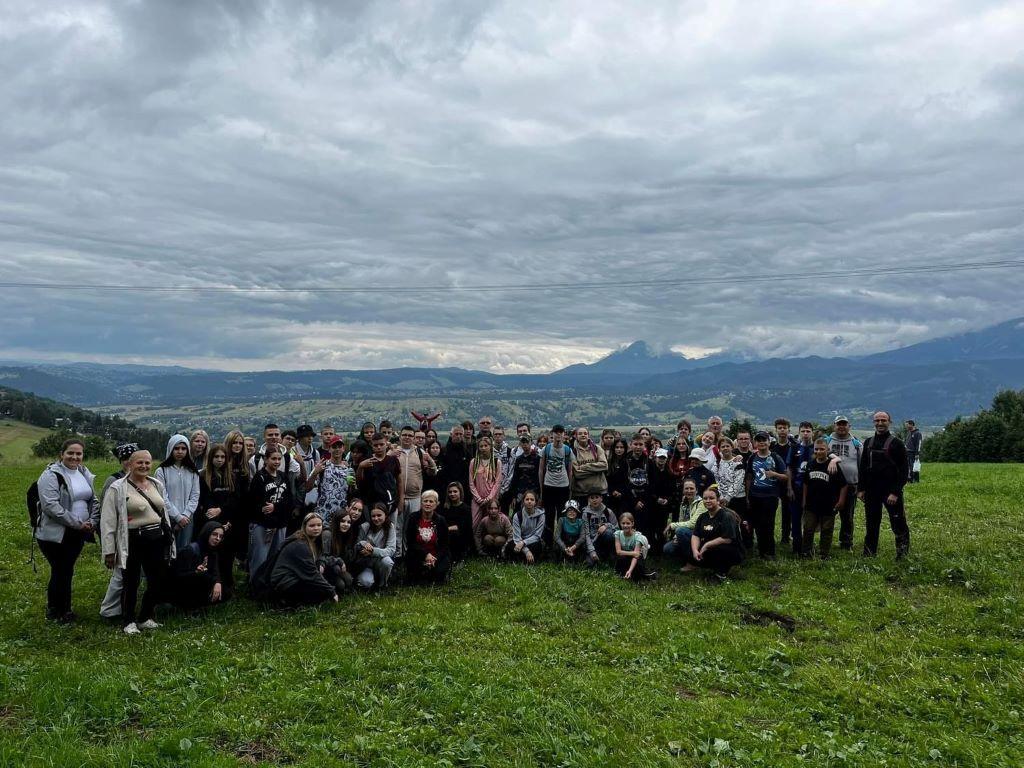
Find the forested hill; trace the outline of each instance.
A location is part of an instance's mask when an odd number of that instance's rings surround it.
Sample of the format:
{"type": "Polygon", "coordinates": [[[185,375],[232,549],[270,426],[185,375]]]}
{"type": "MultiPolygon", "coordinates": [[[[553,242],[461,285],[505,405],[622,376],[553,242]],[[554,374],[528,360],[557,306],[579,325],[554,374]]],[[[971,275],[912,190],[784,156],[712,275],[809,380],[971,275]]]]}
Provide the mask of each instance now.
{"type": "Polygon", "coordinates": [[[107,416],[64,403],[6,387],[0,387],[0,415],[33,425],[64,433],[70,433],[100,437],[111,443],[135,442],[159,456],[163,456],[169,434],[161,430],[139,427],[119,416],[107,416]]]}

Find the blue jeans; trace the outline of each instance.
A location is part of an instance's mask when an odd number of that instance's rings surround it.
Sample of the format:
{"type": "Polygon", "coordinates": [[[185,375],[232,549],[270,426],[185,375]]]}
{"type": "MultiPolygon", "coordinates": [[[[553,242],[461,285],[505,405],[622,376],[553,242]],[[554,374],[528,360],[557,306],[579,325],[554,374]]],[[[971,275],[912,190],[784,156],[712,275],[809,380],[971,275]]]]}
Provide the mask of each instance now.
{"type": "Polygon", "coordinates": [[[677,557],[681,559],[686,560],[691,547],[692,529],[686,528],[676,528],[673,538],[664,544],[663,551],[664,555],[671,557],[677,557]]]}

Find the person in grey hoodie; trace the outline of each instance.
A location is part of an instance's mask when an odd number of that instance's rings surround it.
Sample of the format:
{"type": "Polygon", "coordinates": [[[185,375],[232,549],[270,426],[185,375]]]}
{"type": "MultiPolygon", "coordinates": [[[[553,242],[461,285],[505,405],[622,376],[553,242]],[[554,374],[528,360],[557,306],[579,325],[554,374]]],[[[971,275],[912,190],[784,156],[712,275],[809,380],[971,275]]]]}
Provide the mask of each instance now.
{"type": "Polygon", "coordinates": [[[94,531],[100,526],[99,506],[93,490],[94,475],[83,465],[84,443],[73,438],[64,442],[61,449],[60,460],[49,465],[38,478],[40,520],[34,531],[40,550],[49,563],[51,570],[47,591],[46,619],[66,623],[72,622],[76,617],[72,609],[72,583],[75,564],[86,542],[94,540],[94,531]]]}
{"type": "Polygon", "coordinates": [[[595,492],[588,495],[588,504],[582,513],[587,557],[587,565],[591,567],[597,564],[600,560],[611,561],[615,553],[614,534],[618,527],[618,523],[615,513],[605,506],[602,493],[595,492]]]}
{"type": "Polygon", "coordinates": [[[543,556],[545,546],[543,540],[545,528],[545,512],[543,508],[537,506],[537,497],[535,493],[527,490],[522,499],[522,505],[513,517],[512,524],[513,533],[512,541],[507,544],[508,558],[524,561],[528,564],[532,564],[543,556]]]}
{"type": "Polygon", "coordinates": [[[166,451],[166,457],[157,470],[156,477],[165,488],[168,505],[168,514],[175,531],[175,541],[177,549],[185,549],[193,540],[193,519],[199,504],[201,486],[200,479],[191,455],[189,439],[184,435],[176,434],[169,439],[166,451]]]}

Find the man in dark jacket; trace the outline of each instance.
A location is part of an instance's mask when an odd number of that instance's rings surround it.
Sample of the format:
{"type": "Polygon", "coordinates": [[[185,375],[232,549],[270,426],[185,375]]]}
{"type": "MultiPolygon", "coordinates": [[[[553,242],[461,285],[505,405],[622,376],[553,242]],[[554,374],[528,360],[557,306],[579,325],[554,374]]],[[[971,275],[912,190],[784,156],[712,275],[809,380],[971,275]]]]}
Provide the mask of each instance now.
{"type": "Polygon", "coordinates": [[[920,472],[914,470],[915,463],[920,459],[923,437],[921,431],[917,428],[914,420],[906,420],[906,442],[907,458],[909,471],[908,478],[908,482],[915,483],[920,482],[920,472]]]}
{"type": "Polygon", "coordinates": [[[860,459],[858,496],[864,503],[866,522],[864,556],[875,556],[877,552],[882,510],[883,505],[887,511],[895,538],[897,560],[905,557],[909,553],[910,533],[904,510],[903,489],[908,477],[907,452],[903,442],[890,433],[891,418],[887,412],[879,411],[872,416],[876,433],[864,442],[860,459]]]}

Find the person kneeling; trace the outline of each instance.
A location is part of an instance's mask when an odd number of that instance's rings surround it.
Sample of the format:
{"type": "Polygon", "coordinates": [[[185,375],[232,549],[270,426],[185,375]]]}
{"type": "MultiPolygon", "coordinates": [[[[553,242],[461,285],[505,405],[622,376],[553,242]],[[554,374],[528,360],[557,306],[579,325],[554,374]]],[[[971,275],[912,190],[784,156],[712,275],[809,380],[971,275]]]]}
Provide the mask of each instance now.
{"type": "Polygon", "coordinates": [[[434,491],[429,490],[422,493],[420,500],[420,511],[412,515],[407,524],[406,533],[406,581],[411,584],[442,584],[448,577],[451,567],[451,561],[449,549],[449,530],[446,520],[436,512],[439,502],[438,494],[434,491]]]}
{"type": "Polygon", "coordinates": [[[712,571],[720,578],[724,578],[733,565],[737,565],[744,559],[739,518],[732,510],[721,506],[719,489],[713,485],[704,491],[703,500],[706,511],[699,516],[694,526],[690,541],[689,564],[683,569],[689,571],[704,568],[712,571]]]}
{"type": "Polygon", "coordinates": [[[276,557],[271,575],[272,597],[278,602],[288,607],[310,606],[330,601],[338,602],[336,590],[325,578],[323,574],[321,543],[323,521],[316,512],[306,514],[299,529],[286,539],[276,557]]]}
{"type": "Polygon", "coordinates": [[[678,520],[668,519],[664,534],[666,543],[663,548],[664,555],[671,557],[677,557],[685,561],[688,560],[693,527],[697,519],[705,510],[703,500],[697,496],[697,490],[695,480],[688,479],[683,482],[683,495],[679,507],[678,520]]]}
{"type": "Polygon", "coordinates": [[[512,559],[524,561],[528,564],[532,564],[542,557],[544,552],[543,538],[545,526],[545,512],[543,508],[538,507],[536,494],[532,491],[527,491],[522,497],[522,505],[516,514],[512,523],[513,535],[512,540],[508,545],[508,556],[512,559]]]}
{"type": "Polygon", "coordinates": [[[504,557],[506,546],[513,536],[513,527],[511,522],[505,514],[501,512],[499,503],[496,499],[484,503],[483,508],[484,515],[474,529],[474,540],[477,551],[480,555],[500,558],[504,557]]]}
{"type": "Polygon", "coordinates": [[[620,516],[619,521],[621,528],[614,533],[616,559],[615,564],[616,572],[623,578],[635,582],[656,577],[656,572],[648,571],[646,565],[646,557],[650,548],[647,538],[643,534],[636,530],[634,516],[627,512],[620,516]]]}
{"type": "Polygon", "coordinates": [[[210,521],[206,523],[201,530],[199,538],[178,552],[171,566],[171,581],[168,592],[169,601],[183,609],[190,610],[207,606],[221,601],[224,596],[219,568],[220,564],[219,550],[224,538],[225,532],[222,523],[210,521]]]}
{"type": "Polygon", "coordinates": [[[601,560],[610,561],[615,553],[615,532],[618,528],[618,521],[614,513],[604,504],[602,494],[595,492],[588,495],[588,506],[584,509],[582,517],[584,525],[586,555],[588,568],[597,565],[601,560]]]}
{"type": "Polygon", "coordinates": [[[372,508],[369,521],[363,522],[360,528],[356,550],[357,559],[353,569],[357,576],[356,586],[366,589],[376,588],[381,590],[387,586],[393,568],[396,549],[397,534],[394,526],[390,519],[387,505],[378,501],[372,508]]]}
{"type": "Polygon", "coordinates": [[[559,519],[554,533],[555,548],[554,552],[556,559],[560,562],[577,564],[582,563],[586,560],[586,535],[578,504],[575,500],[571,500],[566,503],[563,514],[559,519]]]}

